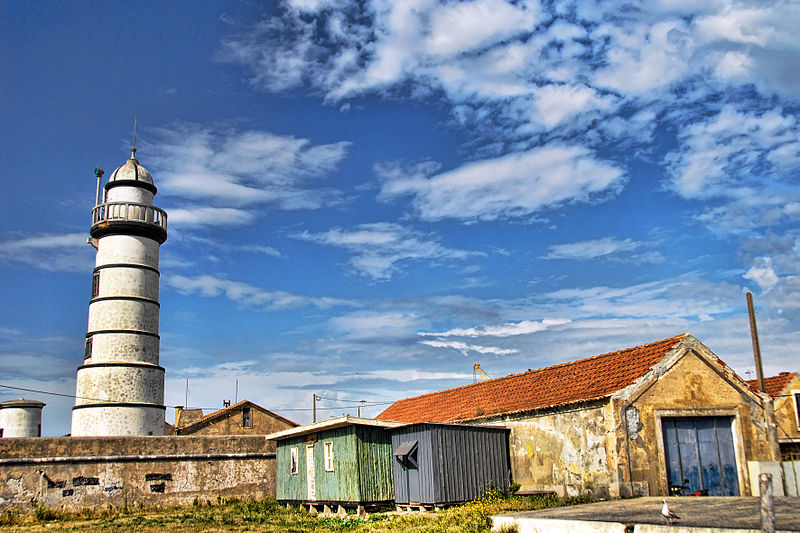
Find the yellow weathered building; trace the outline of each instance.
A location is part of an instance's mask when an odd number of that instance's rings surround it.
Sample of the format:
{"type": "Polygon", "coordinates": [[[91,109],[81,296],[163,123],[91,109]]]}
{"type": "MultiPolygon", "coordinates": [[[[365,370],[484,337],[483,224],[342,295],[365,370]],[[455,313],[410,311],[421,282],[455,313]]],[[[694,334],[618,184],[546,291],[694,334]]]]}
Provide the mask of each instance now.
{"type": "Polygon", "coordinates": [[[561,494],[590,494],[598,498],[644,495],[667,495],[677,490],[685,492],[708,490],[711,495],[750,495],[753,491],[752,473],[777,468],[779,455],[771,397],[753,390],[707,347],[688,333],[657,342],[395,402],[377,418],[405,422],[459,422],[501,424],[511,429],[510,449],[513,480],[521,484],[521,493],[554,492],[561,494]]]}

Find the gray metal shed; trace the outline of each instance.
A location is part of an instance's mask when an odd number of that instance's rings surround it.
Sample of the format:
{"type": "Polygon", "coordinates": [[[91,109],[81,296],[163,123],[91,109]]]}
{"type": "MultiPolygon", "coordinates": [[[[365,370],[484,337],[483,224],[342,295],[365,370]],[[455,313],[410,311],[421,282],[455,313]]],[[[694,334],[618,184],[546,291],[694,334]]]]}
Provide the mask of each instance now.
{"type": "Polygon", "coordinates": [[[397,505],[438,505],[458,503],[479,498],[489,489],[498,488],[507,494],[510,478],[509,435],[511,430],[505,427],[434,423],[419,423],[391,429],[394,475],[395,501],[397,505]]]}

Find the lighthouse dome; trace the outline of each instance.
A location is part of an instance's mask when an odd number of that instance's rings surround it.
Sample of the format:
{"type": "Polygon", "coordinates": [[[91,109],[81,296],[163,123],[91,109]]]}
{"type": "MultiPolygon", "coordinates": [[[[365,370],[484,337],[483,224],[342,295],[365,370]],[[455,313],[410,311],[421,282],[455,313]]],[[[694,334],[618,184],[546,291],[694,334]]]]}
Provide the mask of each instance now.
{"type": "Polygon", "coordinates": [[[134,181],[146,183],[150,185],[154,185],[153,179],[149,171],[139,164],[139,161],[132,156],[126,163],[116,169],[111,175],[109,179],[109,183],[120,181],[134,181]]]}

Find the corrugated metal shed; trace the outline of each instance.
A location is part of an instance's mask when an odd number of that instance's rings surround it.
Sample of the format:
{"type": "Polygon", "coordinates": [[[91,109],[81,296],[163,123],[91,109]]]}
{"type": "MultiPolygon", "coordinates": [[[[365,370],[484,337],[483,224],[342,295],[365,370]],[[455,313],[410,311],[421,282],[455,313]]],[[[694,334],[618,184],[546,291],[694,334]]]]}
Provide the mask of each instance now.
{"type": "Polygon", "coordinates": [[[437,505],[463,502],[482,497],[489,489],[498,488],[507,494],[510,478],[509,429],[504,427],[460,425],[456,424],[422,423],[391,428],[394,472],[395,502],[401,504],[437,505]]]}
{"type": "Polygon", "coordinates": [[[346,416],[269,435],[268,439],[277,441],[277,455],[276,494],[278,501],[291,502],[349,505],[369,505],[393,500],[394,495],[391,444],[391,435],[385,430],[401,424],[346,416]]]}

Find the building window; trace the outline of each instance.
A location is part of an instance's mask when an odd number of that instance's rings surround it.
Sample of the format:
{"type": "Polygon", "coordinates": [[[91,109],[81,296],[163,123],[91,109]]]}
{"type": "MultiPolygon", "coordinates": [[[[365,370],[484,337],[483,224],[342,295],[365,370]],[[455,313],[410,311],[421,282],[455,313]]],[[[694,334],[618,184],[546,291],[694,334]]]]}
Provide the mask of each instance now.
{"type": "Polygon", "coordinates": [[[98,296],[99,292],[99,277],[100,275],[99,270],[98,272],[94,272],[92,282],[92,288],[91,297],[94,298],[98,296]]]}
{"type": "Polygon", "coordinates": [[[325,471],[332,472],[334,471],[334,453],[333,442],[324,442],[324,461],[325,471]]]}
{"type": "Polygon", "coordinates": [[[246,428],[251,428],[252,426],[251,408],[245,407],[242,411],[242,426],[246,428]]]}
{"type": "Polygon", "coordinates": [[[290,450],[290,474],[294,475],[298,474],[298,448],[293,446],[290,450]]]}
{"type": "Polygon", "coordinates": [[[91,358],[92,352],[92,337],[88,337],[85,342],[85,345],[84,360],[91,358]]]}
{"type": "Polygon", "coordinates": [[[793,390],[792,393],[793,394],[795,414],[797,425],[798,430],[800,430],[800,391],[796,390],[793,390]]]}

